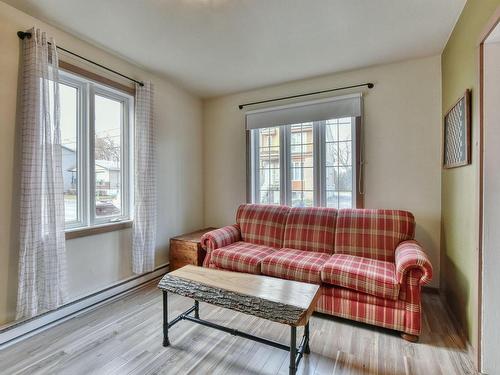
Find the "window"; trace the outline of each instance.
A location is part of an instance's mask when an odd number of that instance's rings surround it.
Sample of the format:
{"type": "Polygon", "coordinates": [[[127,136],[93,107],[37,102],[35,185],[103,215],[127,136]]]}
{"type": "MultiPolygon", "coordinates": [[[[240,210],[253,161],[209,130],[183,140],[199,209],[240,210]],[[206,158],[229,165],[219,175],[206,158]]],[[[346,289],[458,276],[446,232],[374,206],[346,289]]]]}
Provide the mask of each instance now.
{"type": "Polygon", "coordinates": [[[314,206],[314,162],[313,127],[313,123],[305,123],[303,124],[297,124],[286,127],[285,131],[290,132],[290,153],[289,158],[291,162],[292,168],[291,172],[292,178],[289,188],[292,197],[291,202],[292,206],[314,206]]]}
{"type": "Polygon", "coordinates": [[[280,128],[264,128],[258,130],[256,151],[257,165],[256,172],[258,175],[257,181],[258,201],[264,203],[279,204],[281,191],[280,182],[280,157],[281,153],[280,144],[280,128]]]}
{"type": "Polygon", "coordinates": [[[344,208],[355,207],[353,194],[354,178],[353,170],[355,170],[354,161],[352,150],[355,149],[353,132],[355,122],[354,118],[327,120],[324,126],[325,134],[324,144],[325,152],[325,159],[322,167],[325,175],[324,188],[326,199],[325,206],[329,207],[344,208]]]}
{"type": "Polygon", "coordinates": [[[302,163],[299,161],[293,161],[292,159],[292,181],[302,181],[302,176],[301,169],[302,163]]]}
{"type": "Polygon", "coordinates": [[[60,93],[60,116],[65,214],[66,228],[70,229],[95,226],[130,219],[131,215],[132,199],[130,171],[131,165],[131,137],[133,113],[133,97],[127,94],[72,74],[61,72],[59,89],[60,93]]]}
{"type": "Polygon", "coordinates": [[[339,208],[362,207],[362,197],[358,191],[360,172],[360,151],[357,140],[361,123],[360,96],[348,97],[349,102],[344,101],[340,107],[338,102],[326,101],[319,101],[319,105],[329,104],[330,111],[320,108],[320,118],[312,111],[309,104],[304,104],[306,114],[301,114],[300,106],[292,106],[292,114],[288,107],[247,113],[247,126],[250,136],[250,197],[252,202],[266,204],[285,204],[297,207],[320,206],[339,208]],[[285,123],[298,117],[302,119],[310,117],[312,121],[293,122],[285,123]],[[261,127],[261,124],[268,124],[273,122],[280,125],[271,127],[261,127]],[[339,114],[353,114],[340,118],[339,114]],[[253,113],[258,116],[252,118],[253,113]]]}

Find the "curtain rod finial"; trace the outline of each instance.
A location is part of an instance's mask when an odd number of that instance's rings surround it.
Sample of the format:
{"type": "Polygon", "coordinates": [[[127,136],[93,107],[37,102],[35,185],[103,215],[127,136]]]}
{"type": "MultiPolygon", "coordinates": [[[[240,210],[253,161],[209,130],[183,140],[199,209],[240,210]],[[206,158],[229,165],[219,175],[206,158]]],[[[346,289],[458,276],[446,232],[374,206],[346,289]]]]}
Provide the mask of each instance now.
{"type": "Polygon", "coordinates": [[[368,82],[367,87],[370,89],[374,87],[374,84],[373,83],[369,83],[368,82]]]}
{"type": "Polygon", "coordinates": [[[29,40],[31,37],[31,33],[20,31],[17,32],[18,37],[23,41],[26,36],[29,40]]]}

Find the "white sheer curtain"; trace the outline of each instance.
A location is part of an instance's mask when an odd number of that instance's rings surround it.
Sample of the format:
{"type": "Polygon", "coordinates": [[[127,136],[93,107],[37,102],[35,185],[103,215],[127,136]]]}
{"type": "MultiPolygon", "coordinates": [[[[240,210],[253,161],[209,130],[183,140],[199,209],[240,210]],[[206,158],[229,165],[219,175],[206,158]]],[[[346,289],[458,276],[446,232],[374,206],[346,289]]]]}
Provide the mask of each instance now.
{"type": "Polygon", "coordinates": [[[156,170],[155,137],[153,115],[153,85],[147,81],[144,86],[136,85],[135,110],[135,179],[135,187],[134,191],[135,199],[135,204],[133,228],[133,272],[137,274],[152,271],[154,267],[156,228],[156,170]]]}
{"type": "Polygon", "coordinates": [[[55,42],[51,39],[49,45],[45,33],[32,29],[30,38],[25,38],[22,42],[22,85],[21,90],[22,148],[21,183],[19,278],[17,306],[17,319],[28,318],[45,311],[57,308],[65,302],[66,270],[64,225],[64,210],[62,160],[60,137],[59,114],[58,60],[55,42]]]}

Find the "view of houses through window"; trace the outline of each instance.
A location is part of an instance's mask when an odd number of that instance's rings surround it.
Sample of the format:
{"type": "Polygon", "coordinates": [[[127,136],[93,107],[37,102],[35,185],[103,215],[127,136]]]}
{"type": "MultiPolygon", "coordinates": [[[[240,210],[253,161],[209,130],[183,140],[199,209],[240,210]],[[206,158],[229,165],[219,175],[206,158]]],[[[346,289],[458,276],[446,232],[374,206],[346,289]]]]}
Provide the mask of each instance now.
{"type": "Polygon", "coordinates": [[[314,206],[314,180],[313,139],[313,123],[307,123],[305,124],[290,125],[290,155],[292,167],[291,194],[291,202],[292,206],[314,206]]]}
{"type": "Polygon", "coordinates": [[[122,105],[119,101],[113,100],[96,94],[95,99],[95,136],[94,147],[95,169],[95,210],[96,216],[104,216],[121,214],[121,146],[121,138],[122,132],[121,127],[122,109],[122,105]]]}
{"type": "Polygon", "coordinates": [[[123,148],[128,142],[123,143],[129,133],[128,115],[132,98],[103,87],[91,87],[85,80],[75,76],[64,74],[60,84],[60,118],[65,211],[65,221],[69,227],[89,226],[119,218],[126,218],[128,214],[126,200],[129,187],[127,170],[125,161],[129,156],[129,150],[123,148]],[[92,105],[87,104],[91,101],[92,105]]]}
{"type": "Polygon", "coordinates": [[[312,122],[275,127],[254,129],[252,135],[253,144],[252,152],[255,168],[253,172],[253,201],[257,203],[270,204],[288,204],[294,206],[322,206],[340,208],[349,208],[355,206],[355,199],[353,195],[355,174],[354,139],[355,118],[349,117],[318,122],[312,122]]]}
{"type": "Polygon", "coordinates": [[[325,132],[325,137],[324,141],[325,149],[325,158],[324,163],[325,179],[326,207],[346,208],[353,207],[353,177],[355,177],[353,165],[353,127],[354,129],[352,118],[340,118],[326,121],[324,126],[325,132]]]}
{"type": "Polygon", "coordinates": [[[260,186],[259,193],[259,199],[260,203],[264,203],[279,204],[281,191],[280,180],[280,128],[278,127],[272,128],[260,129],[259,133],[260,139],[258,151],[258,170],[260,186]]]}

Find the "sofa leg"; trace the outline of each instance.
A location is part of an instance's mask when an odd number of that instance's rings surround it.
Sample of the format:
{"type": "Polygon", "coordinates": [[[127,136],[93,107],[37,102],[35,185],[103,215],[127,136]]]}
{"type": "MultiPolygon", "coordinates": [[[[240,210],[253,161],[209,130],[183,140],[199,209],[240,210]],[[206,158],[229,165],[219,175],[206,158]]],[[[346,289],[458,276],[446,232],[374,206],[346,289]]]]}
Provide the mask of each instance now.
{"type": "Polygon", "coordinates": [[[401,337],[405,340],[413,343],[418,342],[419,338],[419,336],[409,334],[405,333],[401,333],[401,337]]]}

